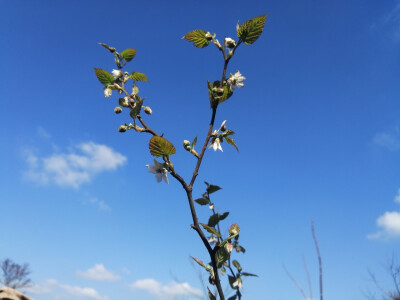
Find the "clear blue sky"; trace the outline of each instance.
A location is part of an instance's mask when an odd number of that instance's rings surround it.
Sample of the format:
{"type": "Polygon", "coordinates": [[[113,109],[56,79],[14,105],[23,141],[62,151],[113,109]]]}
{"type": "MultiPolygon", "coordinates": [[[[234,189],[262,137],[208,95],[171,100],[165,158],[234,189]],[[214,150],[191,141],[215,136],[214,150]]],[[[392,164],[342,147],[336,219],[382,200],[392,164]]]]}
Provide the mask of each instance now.
{"type": "MultiPolygon", "coordinates": [[[[174,166],[188,179],[196,162],[181,146],[183,140],[198,136],[201,142],[205,137],[210,115],[206,81],[220,79],[222,57],[214,47],[198,49],[180,38],[188,31],[199,28],[215,33],[221,42],[225,36],[235,37],[235,24],[268,12],[264,33],[252,46],[240,46],[227,71],[232,73],[238,70],[246,77],[245,86],[218,109],[216,125],[227,119],[228,128],[234,130],[239,152],[223,143],[224,152],[208,150],[194,192],[197,197],[203,192],[205,180],[223,187],[212,199],[221,212],[231,211],[222,227],[224,231],[233,223],[239,223],[246,254],[237,256],[245,269],[260,276],[244,280],[243,299],[300,300],[301,296],[282,268],[283,263],[306,289],[307,283],[302,263],[302,253],[307,260],[313,281],[314,297],[317,293],[318,266],[309,224],[314,217],[323,258],[325,281],[325,299],[365,299],[364,293],[376,291],[368,276],[368,268],[374,271],[384,287],[391,287],[391,282],[383,267],[392,254],[400,255],[400,2],[392,0],[316,1],[147,1],[12,1],[0,0],[0,96],[0,138],[3,142],[0,148],[0,259],[8,257],[17,262],[30,264],[34,283],[28,294],[37,299],[155,300],[196,299],[196,295],[184,295],[187,290],[197,294],[202,290],[197,267],[192,265],[189,255],[206,260],[207,254],[196,234],[190,228],[191,220],[185,195],[177,182],[170,177],[170,185],[156,182],[145,166],[153,161],[147,146],[149,136],[132,132],[118,134],[117,127],[130,119],[128,114],[115,115],[116,96],[106,99],[93,71],[95,66],[111,71],[114,67],[111,55],[96,43],[103,42],[121,49],[137,48],[137,55],[126,70],[145,72],[151,82],[139,85],[141,95],[153,110],[153,115],[145,118],[151,126],[175,144],[178,153],[173,157],[174,166]]],[[[198,213],[204,222],[208,217],[208,210],[198,213]]]]}

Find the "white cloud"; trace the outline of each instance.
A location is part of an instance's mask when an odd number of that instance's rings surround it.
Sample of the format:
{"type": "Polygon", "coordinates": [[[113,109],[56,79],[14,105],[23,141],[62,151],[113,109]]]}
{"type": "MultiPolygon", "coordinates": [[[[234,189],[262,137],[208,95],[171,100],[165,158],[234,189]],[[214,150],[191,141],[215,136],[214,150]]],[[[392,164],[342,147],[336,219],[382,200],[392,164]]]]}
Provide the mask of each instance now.
{"type": "Polygon", "coordinates": [[[108,211],[112,209],[102,200],[97,199],[99,198],[93,197],[85,201],[87,202],[98,207],[98,209],[104,211],[108,211]]]}
{"type": "MultiPolygon", "coordinates": [[[[376,233],[366,236],[371,239],[383,239],[400,238],[400,212],[392,211],[391,212],[387,211],[377,219],[376,223],[380,230],[376,233]]],[[[399,189],[394,199],[395,202],[400,203],[400,189],[399,189]]]]}
{"type": "Polygon", "coordinates": [[[75,286],[65,285],[59,285],[59,287],[63,289],[69,294],[73,296],[80,297],[88,298],[89,299],[104,300],[108,300],[108,297],[104,296],[101,296],[96,290],[92,288],[75,286]]]}
{"type": "Polygon", "coordinates": [[[54,183],[61,186],[77,188],[84,183],[90,182],[96,174],[106,171],[114,170],[118,167],[124,165],[128,161],[126,157],[105,145],[96,144],[92,142],[86,142],[74,147],[74,151],[70,151],[70,153],[55,153],[47,157],[38,157],[33,151],[25,150],[23,153],[29,168],[23,173],[26,179],[42,184],[54,183]]]}
{"type": "Polygon", "coordinates": [[[388,133],[384,132],[386,133],[379,133],[374,136],[373,141],[376,145],[386,148],[389,150],[393,151],[398,150],[400,149],[400,140],[398,135],[396,134],[388,133]]]}
{"type": "Polygon", "coordinates": [[[103,264],[96,264],[95,266],[85,271],[77,271],[77,275],[84,278],[93,280],[102,281],[117,281],[121,279],[121,277],[106,269],[103,264]]]}
{"type": "Polygon", "coordinates": [[[129,286],[134,290],[144,290],[151,294],[155,296],[160,300],[165,300],[172,299],[176,296],[188,295],[197,296],[201,296],[203,295],[202,291],[196,288],[192,287],[186,282],[182,283],[178,283],[174,282],[164,285],[154,279],[148,278],[150,279],[144,279],[138,280],[129,286]]]}
{"type": "Polygon", "coordinates": [[[51,293],[53,289],[57,284],[57,280],[53,279],[49,279],[45,281],[45,283],[38,285],[40,284],[35,284],[31,286],[24,288],[24,292],[34,294],[40,295],[41,294],[47,294],[51,293]]]}

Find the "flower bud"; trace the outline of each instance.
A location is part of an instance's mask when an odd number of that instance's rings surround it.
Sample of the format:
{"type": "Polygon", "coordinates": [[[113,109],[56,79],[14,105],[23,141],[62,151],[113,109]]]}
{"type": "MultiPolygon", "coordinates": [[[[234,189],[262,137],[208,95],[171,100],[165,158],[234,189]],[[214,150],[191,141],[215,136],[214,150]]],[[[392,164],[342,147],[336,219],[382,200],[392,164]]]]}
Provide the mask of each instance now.
{"type": "Polygon", "coordinates": [[[211,41],[213,37],[210,32],[208,32],[205,34],[205,38],[209,41],[211,41]]]}
{"type": "Polygon", "coordinates": [[[122,108],[118,106],[116,108],[115,106],[114,113],[119,114],[122,112],[122,108]]]}
{"type": "Polygon", "coordinates": [[[120,70],[115,70],[115,68],[112,72],[112,76],[113,75],[115,79],[117,79],[123,76],[123,72],[120,70]]]}
{"type": "Polygon", "coordinates": [[[112,94],[112,90],[110,88],[106,88],[105,90],[104,88],[104,94],[106,98],[109,98],[112,94]]]}
{"type": "Polygon", "coordinates": [[[235,41],[232,39],[228,37],[226,38],[225,39],[225,44],[227,48],[231,48],[230,49],[235,47],[236,45],[235,41]]]}
{"type": "Polygon", "coordinates": [[[214,204],[212,203],[209,204],[209,209],[212,210],[214,209],[214,204]]]}
{"type": "Polygon", "coordinates": [[[219,87],[219,88],[216,89],[217,96],[222,96],[224,93],[224,89],[219,87]]]}
{"type": "Polygon", "coordinates": [[[150,107],[146,106],[145,108],[144,106],[144,110],[146,114],[151,115],[152,113],[152,111],[150,107]]]}
{"type": "Polygon", "coordinates": [[[120,90],[122,88],[116,83],[114,83],[113,87],[116,89],[120,90]]]}
{"type": "Polygon", "coordinates": [[[190,141],[186,140],[183,141],[183,146],[185,150],[190,151],[191,149],[190,143],[191,145],[190,141]]]}
{"type": "Polygon", "coordinates": [[[233,226],[232,224],[228,231],[230,236],[239,234],[240,230],[239,226],[237,224],[233,224],[233,226]]]}
{"type": "Polygon", "coordinates": [[[233,245],[232,244],[228,242],[228,244],[227,242],[224,246],[225,250],[229,253],[231,253],[233,249],[233,245]]]}
{"type": "Polygon", "coordinates": [[[119,98],[119,105],[123,107],[129,107],[129,100],[127,96],[122,98],[119,98]]]}
{"type": "Polygon", "coordinates": [[[121,125],[118,130],[118,132],[126,132],[127,128],[127,126],[121,125]]]}
{"type": "Polygon", "coordinates": [[[225,124],[221,126],[221,131],[223,131],[223,132],[227,130],[227,126],[226,128],[225,124]]]}

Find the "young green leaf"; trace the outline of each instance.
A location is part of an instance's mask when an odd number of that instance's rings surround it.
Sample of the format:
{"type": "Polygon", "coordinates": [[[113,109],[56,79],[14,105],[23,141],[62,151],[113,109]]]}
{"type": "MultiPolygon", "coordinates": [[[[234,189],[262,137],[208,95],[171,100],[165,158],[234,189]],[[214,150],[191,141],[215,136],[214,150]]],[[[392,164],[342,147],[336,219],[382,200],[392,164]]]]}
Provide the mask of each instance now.
{"type": "Polygon", "coordinates": [[[206,205],[210,203],[210,200],[206,198],[201,198],[194,200],[194,201],[201,205],[206,205]]]}
{"type": "Polygon", "coordinates": [[[232,276],[229,275],[228,277],[230,285],[232,289],[236,289],[237,288],[233,286],[233,284],[236,280],[236,278],[232,276]]]}
{"type": "Polygon", "coordinates": [[[128,77],[130,78],[137,81],[144,81],[148,82],[148,78],[147,77],[144,73],[136,72],[132,72],[132,74],[128,77]]]}
{"type": "Polygon", "coordinates": [[[183,35],[183,39],[185,39],[188,41],[193,42],[193,43],[196,47],[201,48],[206,47],[209,43],[205,36],[207,32],[204,30],[195,30],[188,32],[184,37],[183,35]]]}
{"type": "Polygon", "coordinates": [[[192,148],[194,148],[197,142],[197,135],[192,142],[191,145],[192,148]]]}
{"type": "Polygon", "coordinates": [[[136,96],[136,100],[133,106],[130,111],[130,115],[133,120],[137,119],[136,118],[140,113],[144,98],[143,99],[138,96],[136,96]]]}
{"type": "Polygon", "coordinates": [[[237,30],[237,35],[245,44],[249,45],[255,42],[260,36],[262,34],[266,19],[267,15],[265,14],[248,20],[241,25],[237,30]]]}
{"type": "Polygon", "coordinates": [[[244,248],[241,246],[236,246],[235,250],[236,248],[236,252],[240,252],[245,253],[246,252],[245,248],[244,248]]]}
{"type": "Polygon", "coordinates": [[[99,43],[99,44],[108,50],[112,53],[113,53],[117,50],[113,47],[111,47],[103,43],[99,43]]]}
{"type": "Polygon", "coordinates": [[[126,49],[119,54],[124,58],[124,60],[127,62],[131,61],[135,56],[136,54],[136,49],[134,49],[128,48],[130,49],[126,49]]]}
{"type": "Polygon", "coordinates": [[[95,73],[98,79],[102,84],[106,86],[111,84],[113,83],[115,79],[114,78],[110,73],[105,70],[98,68],[94,68],[95,73]]]}
{"type": "Polygon", "coordinates": [[[249,276],[258,277],[258,275],[250,273],[244,272],[240,274],[244,276],[249,276]]]}
{"type": "Polygon", "coordinates": [[[240,264],[237,260],[233,260],[232,263],[236,268],[240,273],[242,269],[242,268],[240,264]]]}
{"type": "Polygon", "coordinates": [[[150,140],[149,144],[150,154],[156,157],[160,157],[166,155],[171,155],[176,153],[176,150],[172,143],[165,139],[165,138],[158,136],[153,136],[150,140]]]}
{"type": "Polygon", "coordinates": [[[192,259],[196,261],[199,265],[206,269],[207,269],[207,267],[204,262],[197,258],[193,257],[191,257],[192,259]]]}
{"type": "Polygon", "coordinates": [[[220,187],[215,185],[209,185],[208,184],[207,189],[208,194],[214,193],[215,192],[223,188],[220,187]]]}
{"type": "Polygon", "coordinates": [[[223,214],[219,216],[219,220],[221,221],[225,219],[229,214],[229,212],[227,212],[223,213],[223,214]]]}
{"type": "Polygon", "coordinates": [[[220,217],[218,213],[216,214],[212,214],[214,215],[210,216],[208,223],[208,226],[213,227],[215,227],[218,223],[220,221],[220,217]]]}
{"type": "Polygon", "coordinates": [[[238,148],[235,143],[233,139],[228,136],[226,136],[224,137],[227,143],[231,145],[238,151],[239,151],[238,148]]]}
{"type": "Polygon", "coordinates": [[[218,268],[220,268],[222,267],[224,262],[228,260],[230,255],[228,251],[223,247],[220,247],[216,252],[215,257],[217,264],[218,268]]]}
{"type": "Polygon", "coordinates": [[[237,299],[237,295],[236,294],[228,298],[228,300],[236,300],[237,299]]]}
{"type": "Polygon", "coordinates": [[[221,236],[218,232],[218,231],[211,227],[205,224],[201,223],[199,224],[208,232],[217,236],[217,237],[221,237],[221,236]]]}

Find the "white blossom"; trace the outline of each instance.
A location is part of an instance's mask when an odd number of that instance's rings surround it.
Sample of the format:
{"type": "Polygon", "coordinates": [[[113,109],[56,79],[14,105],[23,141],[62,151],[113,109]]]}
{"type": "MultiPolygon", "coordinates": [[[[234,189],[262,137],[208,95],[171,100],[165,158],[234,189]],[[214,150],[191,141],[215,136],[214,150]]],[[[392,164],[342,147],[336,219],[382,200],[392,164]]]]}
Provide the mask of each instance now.
{"type": "Polygon", "coordinates": [[[230,91],[233,91],[235,87],[241,88],[245,85],[243,83],[246,79],[238,70],[233,76],[232,73],[230,77],[227,81],[230,87],[230,91]]]}
{"type": "Polygon", "coordinates": [[[227,48],[234,48],[236,44],[234,40],[228,37],[227,38],[226,36],[225,41],[224,43],[227,48]]]}
{"type": "Polygon", "coordinates": [[[122,71],[113,69],[112,71],[112,75],[113,75],[115,79],[117,79],[123,76],[123,72],[122,71]]]}
{"type": "MultiPolygon", "coordinates": [[[[213,138],[211,142],[210,143],[209,148],[211,148],[212,147],[214,151],[219,150],[222,152],[223,152],[221,145],[220,139],[217,137],[218,138],[213,138]]],[[[215,132],[216,134],[216,131],[215,132]]]]}
{"type": "Polygon", "coordinates": [[[218,240],[216,236],[212,235],[208,240],[209,243],[212,244],[216,244],[214,243],[218,242],[218,240]]]}
{"type": "Polygon", "coordinates": [[[234,283],[233,281],[232,287],[238,287],[239,289],[243,289],[241,288],[243,287],[241,278],[237,278],[235,281],[234,283]]]}
{"type": "Polygon", "coordinates": [[[112,94],[112,90],[109,88],[105,88],[104,90],[104,94],[106,98],[109,98],[112,94]]]}
{"type": "Polygon", "coordinates": [[[147,165],[145,166],[149,168],[149,172],[155,174],[155,175],[157,182],[161,182],[163,178],[164,180],[168,185],[169,183],[169,181],[167,175],[168,172],[164,165],[160,163],[156,160],[154,158],[154,165],[147,165]]]}

